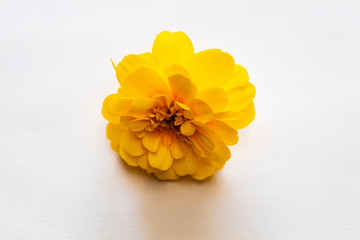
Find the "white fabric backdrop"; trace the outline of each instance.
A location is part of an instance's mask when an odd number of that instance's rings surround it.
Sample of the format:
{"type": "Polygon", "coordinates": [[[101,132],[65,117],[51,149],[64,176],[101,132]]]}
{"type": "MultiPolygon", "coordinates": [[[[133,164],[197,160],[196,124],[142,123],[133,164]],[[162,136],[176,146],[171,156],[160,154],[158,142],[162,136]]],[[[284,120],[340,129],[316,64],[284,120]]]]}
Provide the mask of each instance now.
{"type": "Polygon", "coordinates": [[[359,47],[360,1],[118,1],[98,3],[94,1],[0,1],[0,239],[84,239],[89,240],[108,239],[240,239],[244,240],[359,239],[360,206],[359,202],[360,140],[359,47]],[[250,81],[258,88],[255,103],[257,114],[254,122],[239,133],[240,141],[232,150],[233,156],[223,170],[207,181],[200,183],[186,179],[178,182],[161,182],[139,171],[125,166],[111,149],[105,135],[106,122],[100,114],[103,98],[117,89],[118,85],[109,58],[119,61],[127,54],[150,51],[155,35],[163,30],[183,31],[189,35],[197,51],[212,48],[219,48],[232,54],[238,63],[246,67],[250,75],[250,81]]]}

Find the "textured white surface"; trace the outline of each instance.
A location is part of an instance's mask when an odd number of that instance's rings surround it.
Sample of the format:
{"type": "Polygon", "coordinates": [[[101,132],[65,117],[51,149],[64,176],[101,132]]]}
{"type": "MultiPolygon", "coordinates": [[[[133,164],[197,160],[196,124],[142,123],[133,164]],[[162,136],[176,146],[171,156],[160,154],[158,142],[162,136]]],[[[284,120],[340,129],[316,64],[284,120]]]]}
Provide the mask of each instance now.
{"type": "Polygon", "coordinates": [[[53,239],[84,239],[88,240],[111,239],[240,239],[244,240],[359,239],[360,205],[359,185],[360,181],[360,81],[359,77],[360,47],[360,8],[359,1],[173,1],[118,1],[98,3],[91,1],[19,1],[1,0],[0,7],[0,239],[53,239]],[[150,51],[154,37],[163,30],[184,31],[189,35],[197,51],[209,48],[219,48],[232,54],[237,62],[246,67],[257,90],[255,101],[257,113],[255,121],[247,128],[241,131],[239,144],[231,148],[233,156],[224,169],[209,180],[202,183],[185,180],[177,182],[160,182],[141,172],[125,166],[111,149],[105,135],[105,122],[100,113],[103,99],[118,87],[109,56],[117,62],[126,54],[150,51]]]}

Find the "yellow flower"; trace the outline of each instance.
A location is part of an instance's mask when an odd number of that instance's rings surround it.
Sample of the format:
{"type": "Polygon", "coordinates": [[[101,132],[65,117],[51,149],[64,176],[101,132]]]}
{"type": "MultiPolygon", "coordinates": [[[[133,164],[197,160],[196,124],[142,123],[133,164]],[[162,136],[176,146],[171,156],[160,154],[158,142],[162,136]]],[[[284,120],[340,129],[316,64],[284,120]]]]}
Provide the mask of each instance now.
{"type": "Polygon", "coordinates": [[[189,175],[196,180],[202,180],[212,175],[215,170],[221,170],[231,155],[228,145],[234,145],[238,142],[237,130],[246,127],[255,117],[253,99],[255,95],[255,88],[249,81],[248,73],[242,66],[235,64],[232,56],[218,49],[211,49],[195,53],[191,40],[182,32],[173,33],[165,31],[157,35],[153,45],[152,52],[137,55],[133,54],[125,56],[117,66],[113,65],[116,71],[116,77],[121,86],[116,93],[106,97],[103,104],[102,114],[109,122],[106,129],[106,134],[112,149],[119,153],[121,157],[128,165],[145,169],[149,173],[153,173],[158,179],[175,180],[182,176],[189,175]]]}

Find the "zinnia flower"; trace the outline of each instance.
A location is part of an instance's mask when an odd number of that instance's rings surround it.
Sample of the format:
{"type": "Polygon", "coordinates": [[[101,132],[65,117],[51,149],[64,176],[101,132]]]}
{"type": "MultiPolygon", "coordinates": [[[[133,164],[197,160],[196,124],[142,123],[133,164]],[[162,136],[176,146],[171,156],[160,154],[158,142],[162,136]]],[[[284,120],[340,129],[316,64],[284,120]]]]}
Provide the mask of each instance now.
{"type": "Polygon", "coordinates": [[[255,88],[249,81],[248,73],[241,65],[235,64],[232,56],[218,49],[211,49],[195,53],[191,40],[182,32],[173,33],[165,31],[157,35],[152,48],[152,53],[126,55],[117,66],[113,64],[120,87],[117,92],[106,97],[103,104],[102,114],[109,122],[106,129],[106,135],[113,150],[119,153],[121,157],[128,165],[141,168],[163,180],[176,180],[181,176],[190,175],[193,179],[202,180],[212,175],[216,171],[221,170],[231,155],[228,145],[235,145],[238,140],[237,130],[246,127],[255,117],[253,99],[255,95],[255,88]]]}

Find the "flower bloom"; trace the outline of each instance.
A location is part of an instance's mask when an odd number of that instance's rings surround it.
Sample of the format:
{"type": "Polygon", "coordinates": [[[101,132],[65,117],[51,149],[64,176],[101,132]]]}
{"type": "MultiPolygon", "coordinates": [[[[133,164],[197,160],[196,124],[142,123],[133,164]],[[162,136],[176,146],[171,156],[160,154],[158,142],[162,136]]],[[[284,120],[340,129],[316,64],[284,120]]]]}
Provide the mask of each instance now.
{"type": "Polygon", "coordinates": [[[119,153],[121,157],[128,165],[145,169],[149,173],[153,173],[157,178],[165,180],[175,180],[182,176],[189,175],[196,180],[202,180],[212,175],[215,170],[221,170],[231,155],[228,145],[235,145],[238,140],[237,130],[246,127],[255,117],[253,99],[255,95],[255,88],[249,81],[248,73],[242,66],[235,64],[232,56],[218,49],[211,49],[195,53],[192,43],[186,34],[179,32],[172,33],[165,31],[157,35],[152,48],[152,53],[126,55],[117,66],[113,65],[116,71],[116,77],[121,86],[117,92],[106,97],[103,104],[102,114],[109,122],[106,129],[106,135],[113,150],[119,153]]]}

